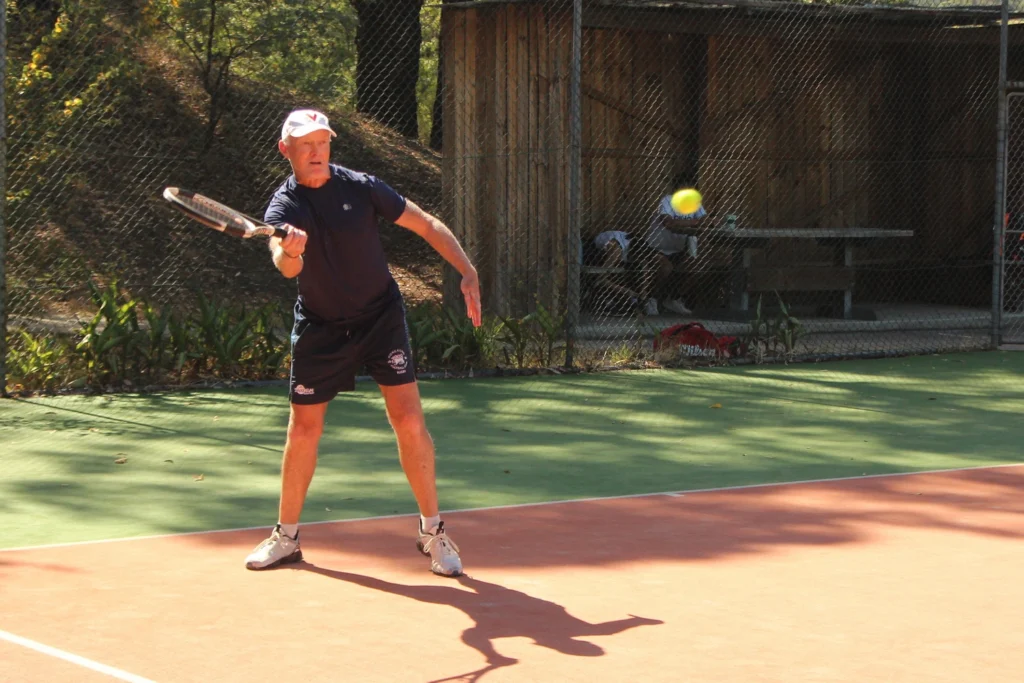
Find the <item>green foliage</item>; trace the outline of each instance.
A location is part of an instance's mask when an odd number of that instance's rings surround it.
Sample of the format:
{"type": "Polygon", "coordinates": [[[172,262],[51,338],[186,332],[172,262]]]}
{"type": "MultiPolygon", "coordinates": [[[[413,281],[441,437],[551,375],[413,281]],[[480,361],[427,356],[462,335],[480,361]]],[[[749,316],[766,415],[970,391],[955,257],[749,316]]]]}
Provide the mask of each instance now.
{"type": "Polygon", "coordinates": [[[299,64],[314,65],[326,58],[329,63],[325,68],[330,69],[339,51],[330,45],[331,34],[317,30],[323,21],[332,26],[338,21],[341,4],[337,2],[302,2],[298,0],[271,3],[264,0],[155,0],[148,5],[152,22],[170,34],[189,57],[206,96],[207,145],[212,142],[214,133],[227,107],[231,79],[237,75],[258,79],[265,70],[269,59],[276,58],[275,67],[290,66],[287,74],[275,70],[265,82],[273,82],[283,78],[287,84],[302,80],[301,85],[308,87],[324,86],[322,69],[296,69],[299,64]],[[295,76],[315,71],[313,78],[295,76]],[[319,48],[321,53],[310,52],[319,48]]]}
{"type": "Polygon", "coordinates": [[[804,329],[801,322],[793,316],[779,294],[775,292],[780,311],[773,317],[768,317],[762,314],[762,297],[758,297],[754,320],[750,321],[750,329],[743,341],[747,347],[748,353],[756,363],[763,363],[769,356],[788,362],[794,358],[797,343],[804,336],[804,329]]]}
{"type": "Polygon", "coordinates": [[[538,299],[536,303],[536,311],[532,314],[534,325],[534,333],[533,337],[536,348],[538,361],[541,366],[550,366],[555,364],[556,351],[564,348],[565,315],[554,315],[538,299]]]}
{"type": "Polygon", "coordinates": [[[288,32],[278,36],[279,40],[268,50],[261,50],[258,59],[250,58],[242,59],[237,67],[240,76],[264,83],[278,85],[284,84],[290,91],[313,97],[326,108],[335,108],[353,111],[355,107],[355,72],[357,57],[355,37],[358,23],[355,11],[347,0],[309,2],[304,17],[296,17],[297,24],[288,26],[288,32]]]}
{"type": "Polygon", "coordinates": [[[537,299],[535,310],[522,318],[502,317],[497,337],[503,344],[502,350],[506,363],[522,369],[532,362],[544,368],[556,364],[556,351],[564,349],[564,315],[555,315],[537,299]]]}
{"type": "Polygon", "coordinates": [[[198,334],[192,335],[186,333],[184,339],[199,343],[192,351],[184,349],[185,357],[199,363],[198,371],[203,374],[232,378],[258,378],[275,374],[281,369],[285,356],[286,341],[274,331],[283,324],[279,310],[271,304],[251,310],[244,307],[218,302],[200,294],[198,316],[196,324],[198,334]],[[201,355],[194,352],[199,350],[203,351],[201,355]]]}
{"type": "Polygon", "coordinates": [[[407,314],[413,356],[419,369],[462,369],[490,367],[497,364],[520,369],[534,366],[547,367],[559,364],[559,352],[564,349],[564,316],[555,315],[538,302],[536,310],[522,317],[505,316],[497,317],[485,315],[480,327],[473,327],[472,322],[460,311],[434,303],[428,303],[410,307],[407,314]]]}
{"type": "Polygon", "coordinates": [[[420,51],[419,74],[417,85],[417,101],[418,127],[421,142],[428,145],[433,119],[433,110],[438,78],[441,7],[432,3],[425,3],[421,13],[421,25],[422,39],[420,51]]]}
{"type": "Polygon", "coordinates": [[[441,368],[462,369],[490,366],[493,362],[497,351],[496,320],[487,317],[479,328],[474,327],[469,319],[454,310],[435,303],[425,303],[409,307],[407,311],[407,320],[412,350],[416,365],[421,369],[432,369],[441,368]]]}
{"type": "Polygon", "coordinates": [[[7,357],[7,370],[11,383],[15,390],[31,388],[47,391],[53,391],[67,384],[74,370],[74,355],[70,340],[60,335],[48,334],[34,335],[24,330],[20,330],[16,341],[10,345],[7,357]]]}
{"type": "MultiPolygon", "coordinates": [[[[115,280],[104,286],[90,284],[89,292],[95,312],[72,337],[49,334],[35,336],[24,330],[12,343],[8,358],[8,374],[12,391],[55,391],[88,387],[97,390],[193,383],[197,381],[279,379],[286,376],[289,360],[289,314],[275,303],[250,307],[198,294],[193,307],[157,307],[124,291],[115,280]]],[[[558,365],[563,348],[564,316],[555,315],[538,303],[536,310],[524,317],[486,317],[478,328],[461,311],[431,302],[408,307],[407,318],[413,355],[419,370],[465,370],[503,365],[520,369],[558,365]]]]}
{"type": "MultiPolygon", "coordinates": [[[[148,4],[151,21],[170,35],[188,57],[208,98],[207,117],[212,129],[224,114],[231,80],[237,78],[285,89],[321,108],[354,111],[356,104],[355,86],[358,55],[356,41],[359,20],[352,3],[347,0],[334,0],[266,2],[262,0],[156,0],[148,4]]],[[[422,41],[416,92],[419,127],[423,137],[429,134],[437,77],[440,8],[428,5],[421,10],[422,41]]]]}
{"type": "Polygon", "coordinates": [[[121,384],[126,380],[138,379],[141,370],[140,363],[147,334],[140,328],[137,310],[139,303],[119,291],[116,281],[101,289],[90,282],[90,295],[97,309],[93,318],[82,326],[80,339],[74,348],[84,366],[84,380],[89,386],[100,388],[114,382],[121,384]]]}
{"type": "Polygon", "coordinates": [[[51,391],[89,387],[96,390],[137,386],[154,386],[214,379],[237,380],[274,379],[282,377],[287,367],[289,350],[284,311],[270,303],[251,309],[199,296],[195,310],[175,311],[168,307],[157,308],[122,291],[115,281],[104,287],[90,285],[90,293],[96,312],[72,338],[51,334],[35,336],[23,329],[8,353],[8,376],[14,391],[51,391]]]}
{"type": "Polygon", "coordinates": [[[619,346],[613,348],[607,355],[607,360],[613,365],[629,365],[644,359],[646,354],[641,341],[637,340],[632,342],[626,341],[622,342],[619,346]]]}
{"type": "Polygon", "coordinates": [[[17,130],[19,139],[33,141],[31,148],[24,150],[8,191],[15,196],[25,192],[23,182],[56,181],[71,184],[76,166],[73,146],[66,144],[68,139],[80,144],[89,138],[109,135],[128,117],[132,116],[141,89],[142,67],[131,54],[143,32],[141,28],[126,30],[123,23],[131,19],[126,11],[118,12],[99,0],[65,0],[48,11],[37,9],[35,3],[8,0],[9,22],[16,29],[11,31],[10,54],[13,59],[7,71],[7,128],[17,130]],[[60,173],[51,171],[58,165],[60,173]]]}
{"type": "Polygon", "coordinates": [[[532,329],[533,314],[529,314],[523,318],[501,317],[501,324],[498,330],[498,339],[502,345],[502,352],[507,364],[513,365],[520,369],[524,368],[527,362],[529,350],[534,338],[534,333],[532,329]]]}

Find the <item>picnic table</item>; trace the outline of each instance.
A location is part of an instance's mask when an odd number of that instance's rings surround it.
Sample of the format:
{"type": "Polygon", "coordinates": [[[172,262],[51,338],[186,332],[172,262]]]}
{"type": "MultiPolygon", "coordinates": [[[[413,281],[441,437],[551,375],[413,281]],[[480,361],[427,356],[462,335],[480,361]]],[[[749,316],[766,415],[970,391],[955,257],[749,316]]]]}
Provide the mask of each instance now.
{"type": "Polygon", "coordinates": [[[730,310],[745,312],[750,308],[750,293],[770,291],[806,291],[841,292],[843,317],[847,319],[854,317],[853,296],[856,280],[855,247],[883,239],[908,238],[913,237],[913,230],[854,227],[844,228],[753,228],[706,224],[694,226],[675,219],[663,218],[664,226],[673,231],[707,239],[716,245],[730,249],[730,310]],[[832,263],[825,265],[794,264],[762,266],[752,266],[752,256],[755,250],[765,248],[770,242],[783,239],[809,240],[832,248],[832,263]]]}

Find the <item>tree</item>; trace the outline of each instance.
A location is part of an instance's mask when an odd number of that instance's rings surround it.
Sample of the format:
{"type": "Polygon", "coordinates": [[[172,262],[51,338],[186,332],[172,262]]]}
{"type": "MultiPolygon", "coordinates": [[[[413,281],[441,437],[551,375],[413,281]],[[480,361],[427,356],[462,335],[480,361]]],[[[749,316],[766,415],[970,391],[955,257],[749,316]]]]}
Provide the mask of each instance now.
{"type": "MultiPolygon", "coordinates": [[[[444,73],[445,64],[444,45],[443,22],[437,38],[437,71],[435,97],[433,103],[433,110],[429,140],[429,146],[436,151],[441,151],[443,144],[443,95],[445,86],[444,73]]],[[[458,0],[442,0],[442,5],[453,2],[458,0]]],[[[444,11],[442,8],[442,16],[444,11]]]]}
{"type": "Polygon", "coordinates": [[[368,115],[406,136],[416,138],[418,133],[416,88],[418,79],[421,38],[420,11],[424,0],[351,0],[358,15],[356,85],[357,111],[368,115]]]}
{"type": "Polygon", "coordinates": [[[162,0],[156,4],[158,21],[169,30],[192,57],[201,84],[208,97],[206,147],[212,143],[218,124],[227,108],[233,67],[240,59],[261,56],[288,44],[289,39],[296,39],[302,27],[314,27],[327,2],[305,2],[301,0],[162,0]]]}

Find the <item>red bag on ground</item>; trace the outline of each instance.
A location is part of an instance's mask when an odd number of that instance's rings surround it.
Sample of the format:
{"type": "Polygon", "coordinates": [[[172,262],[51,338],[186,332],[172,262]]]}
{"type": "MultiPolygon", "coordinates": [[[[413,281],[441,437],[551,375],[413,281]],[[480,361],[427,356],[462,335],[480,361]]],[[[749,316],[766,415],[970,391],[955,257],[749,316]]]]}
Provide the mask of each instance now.
{"type": "Polygon", "coordinates": [[[653,347],[655,351],[676,347],[685,355],[711,357],[719,356],[727,358],[742,351],[738,338],[731,336],[718,337],[709,331],[699,322],[679,324],[661,330],[654,338],[653,347]]]}

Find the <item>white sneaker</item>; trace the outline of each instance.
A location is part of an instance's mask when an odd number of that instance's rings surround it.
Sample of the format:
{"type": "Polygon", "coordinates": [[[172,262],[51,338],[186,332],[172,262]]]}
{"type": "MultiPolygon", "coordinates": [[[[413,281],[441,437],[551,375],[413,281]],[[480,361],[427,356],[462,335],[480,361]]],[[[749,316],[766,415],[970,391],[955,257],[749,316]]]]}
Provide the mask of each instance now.
{"type": "Polygon", "coordinates": [[[444,523],[442,520],[432,534],[420,528],[417,543],[417,547],[421,553],[431,557],[431,571],[439,576],[456,577],[463,574],[462,565],[457,545],[449,538],[444,530],[444,523]]]}
{"type": "Polygon", "coordinates": [[[648,298],[644,306],[644,311],[645,315],[651,316],[655,316],[659,314],[659,311],[656,299],[652,298],[648,298]]]}
{"type": "Polygon", "coordinates": [[[664,301],[663,305],[666,310],[671,311],[680,315],[687,315],[692,312],[680,299],[664,301]]]}
{"type": "Polygon", "coordinates": [[[288,536],[281,530],[280,525],[276,525],[269,538],[260,543],[249,555],[246,559],[246,568],[252,570],[270,569],[282,564],[298,562],[302,560],[302,554],[298,539],[298,531],[294,539],[288,536]]]}

